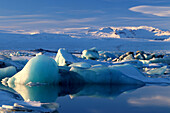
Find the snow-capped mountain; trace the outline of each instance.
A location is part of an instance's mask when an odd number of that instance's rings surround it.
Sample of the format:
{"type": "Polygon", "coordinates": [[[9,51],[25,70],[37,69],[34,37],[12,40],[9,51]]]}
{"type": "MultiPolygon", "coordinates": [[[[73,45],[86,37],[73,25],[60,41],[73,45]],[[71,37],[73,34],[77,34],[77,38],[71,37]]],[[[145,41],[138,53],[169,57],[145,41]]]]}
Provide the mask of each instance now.
{"type": "Polygon", "coordinates": [[[0,38],[21,38],[22,36],[22,38],[41,39],[55,39],[55,38],[59,39],[78,38],[117,38],[134,38],[138,39],[138,38],[142,39],[159,40],[169,41],[170,35],[170,31],[163,31],[157,28],[145,26],[140,26],[138,27],[109,27],[93,28],[89,27],[79,28],[67,28],[60,30],[46,30],[39,32],[24,32],[26,31],[20,32],[11,32],[0,31],[0,38]]]}
{"type": "Polygon", "coordinates": [[[104,27],[97,29],[89,29],[87,32],[87,34],[89,34],[93,36],[99,37],[112,38],[138,38],[149,39],[162,40],[166,39],[170,37],[170,31],[163,31],[159,29],[152,27],[144,26],[141,26],[137,27],[104,27]]]}

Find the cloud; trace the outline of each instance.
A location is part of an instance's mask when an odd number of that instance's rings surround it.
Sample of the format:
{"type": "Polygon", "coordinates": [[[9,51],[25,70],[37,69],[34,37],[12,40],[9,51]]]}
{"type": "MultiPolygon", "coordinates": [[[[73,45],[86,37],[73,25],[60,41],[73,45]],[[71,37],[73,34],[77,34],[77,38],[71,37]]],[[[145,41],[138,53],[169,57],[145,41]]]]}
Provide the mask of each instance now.
{"type": "Polygon", "coordinates": [[[46,15],[14,15],[12,16],[0,16],[0,19],[8,19],[21,18],[27,18],[40,17],[44,17],[46,15]]]}
{"type": "Polygon", "coordinates": [[[96,18],[83,18],[79,19],[69,19],[57,21],[58,20],[46,20],[34,21],[19,23],[22,24],[67,24],[70,23],[68,24],[72,23],[70,24],[75,23],[82,23],[91,22],[96,20],[96,18]]]}
{"type": "Polygon", "coordinates": [[[104,14],[105,12],[101,10],[69,10],[65,11],[60,11],[62,12],[58,11],[57,10],[56,14],[75,14],[79,15],[82,14],[80,15],[87,14],[104,14]]]}
{"type": "Polygon", "coordinates": [[[154,97],[149,97],[137,98],[129,99],[128,102],[129,103],[135,106],[170,106],[170,98],[169,97],[161,96],[152,96],[154,97]]]}
{"type": "Polygon", "coordinates": [[[156,16],[165,17],[170,17],[170,7],[157,6],[153,6],[142,5],[140,6],[133,7],[128,9],[135,12],[139,12],[145,14],[151,14],[156,16]]]}

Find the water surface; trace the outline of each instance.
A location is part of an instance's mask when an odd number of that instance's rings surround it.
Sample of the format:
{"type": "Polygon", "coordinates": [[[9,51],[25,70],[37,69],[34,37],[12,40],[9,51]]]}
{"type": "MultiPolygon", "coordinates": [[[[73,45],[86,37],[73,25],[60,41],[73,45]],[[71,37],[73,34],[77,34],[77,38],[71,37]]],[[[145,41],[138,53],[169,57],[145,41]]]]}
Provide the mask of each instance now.
{"type": "Polygon", "coordinates": [[[0,88],[3,89],[13,92],[17,92],[18,93],[22,96],[24,100],[39,101],[43,103],[51,103],[55,102],[59,104],[58,112],[61,113],[70,113],[68,112],[75,113],[169,113],[170,111],[170,86],[156,86],[150,85],[146,86],[130,85],[119,85],[121,86],[113,85],[88,85],[80,86],[76,85],[72,86],[36,86],[32,87],[20,85],[8,87],[1,85],[0,88]]]}

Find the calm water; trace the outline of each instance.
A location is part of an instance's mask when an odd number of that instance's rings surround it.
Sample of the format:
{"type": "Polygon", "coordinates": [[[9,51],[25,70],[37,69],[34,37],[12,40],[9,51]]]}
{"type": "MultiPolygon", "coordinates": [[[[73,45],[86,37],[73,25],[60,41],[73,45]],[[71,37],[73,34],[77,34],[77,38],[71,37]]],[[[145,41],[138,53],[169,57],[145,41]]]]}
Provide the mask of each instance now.
{"type": "Polygon", "coordinates": [[[19,85],[11,88],[9,88],[2,85],[1,84],[0,88],[3,89],[13,92],[17,92],[26,100],[30,99],[30,100],[34,101],[49,102],[56,102],[61,106],[57,109],[59,113],[170,113],[170,86],[132,86],[134,85],[128,86],[115,86],[97,85],[75,86],[64,87],[52,86],[27,87],[19,85]]]}

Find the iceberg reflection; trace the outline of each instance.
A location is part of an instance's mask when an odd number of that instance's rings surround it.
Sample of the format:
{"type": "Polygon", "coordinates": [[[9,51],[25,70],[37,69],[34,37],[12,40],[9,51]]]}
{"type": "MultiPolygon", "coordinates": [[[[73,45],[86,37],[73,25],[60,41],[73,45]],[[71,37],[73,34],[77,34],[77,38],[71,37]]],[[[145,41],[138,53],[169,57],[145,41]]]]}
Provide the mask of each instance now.
{"type": "Polygon", "coordinates": [[[16,85],[10,88],[14,89],[17,92],[23,97],[26,102],[27,100],[34,101],[39,101],[44,103],[55,102],[56,102],[56,99],[61,96],[70,95],[71,98],[81,96],[88,96],[93,97],[108,98],[113,99],[120,95],[122,93],[132,91],[138,88],[142,87],[142,85],[99,85],[89,84],[81,86],[79,85],[60,86],[56,85],[49,85],[35,86],[31,87],[23,85],[16,84],[16,85]]]}
{"type": "Polygon", "coordinates": [[[142,87],[142,85],[86,85],[82,90],[75,94],[71,95],[70,94],[71,98],[72,98],[80,96],[86,96],[93,97],[106,98],[113,99],[120,95],[121,94],[125,92],[133,91],[134,90],[138,88],[142,87]]]}
{"type": "Polygon", "coordinates": [[[11,87],[13,89],[23,97],[25,101],[29,101],[27,100],[34,101],[39,101],[43,103],[55,102],[58,97],[60,96],[64,96],[68,94],[73,94],[78,92],[81,88],[81,86],[77,87],[73,86],[66,86],[50,85],[34,86],[32,87],[24,85],[16,84],[15,86],[11,87]]]}

